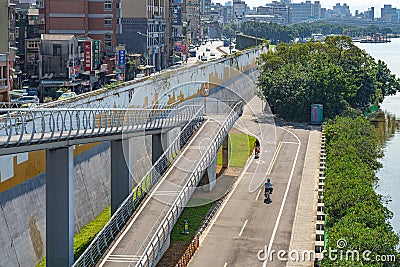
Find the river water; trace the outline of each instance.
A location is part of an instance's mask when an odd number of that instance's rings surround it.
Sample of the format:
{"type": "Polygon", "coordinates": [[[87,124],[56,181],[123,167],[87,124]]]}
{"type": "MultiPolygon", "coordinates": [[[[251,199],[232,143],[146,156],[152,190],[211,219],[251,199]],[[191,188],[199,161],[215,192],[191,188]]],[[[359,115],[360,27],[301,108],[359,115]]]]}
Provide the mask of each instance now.
{"type": "MultiPolygon", "coordinates": [[[[387,205],[394,214],[391,223],[396,233],[400,233],[400,144],[400,92],[393,96],[386,97],[381,106],[382,111],[378,116],[375,123],[377,132],[378,140],[383,146],[384,156],[381,160],[383,167],[377,174],[380,180],[377,186],[376,190],[388,200],[390,200],[387,205]]],[[[390,70],[400,78],[400,38],[393,38],[390,43],[372,44],[362,43],[356,43],[357,46],[364,50],[376,59],[381,59],[387,64],[390,70]]]]}

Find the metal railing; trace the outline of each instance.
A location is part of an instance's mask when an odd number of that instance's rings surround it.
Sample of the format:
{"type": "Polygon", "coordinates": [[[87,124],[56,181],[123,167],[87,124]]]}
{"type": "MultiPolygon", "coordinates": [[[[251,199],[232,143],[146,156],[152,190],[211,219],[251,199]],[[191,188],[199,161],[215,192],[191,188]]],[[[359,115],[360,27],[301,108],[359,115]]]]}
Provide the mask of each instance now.
{"type": "Polygon", "coordinates": [[[221,126],[218,128],[214,134],[210,135],[214,137],[206,152],[199,161],[183,188],[179,193],[176,199],[168,211],[166,216],[162,220],[156,232],[146,247],[142,256],[135,266],[138,267],[151,267],[157,258],[162,248],[164,243],[170,234],[172,229],[191,196],[202,177],[207,167],[209,166],[216,156],[218,150],[229,131],[237,120],[241,115],[243,111],[243,103],[239,101],[233,108],[221,126]]]}
{"type": "Polygon", "coordinates": [[[0,118],[0,148],[11,147],[69,140],[89,138],[113,135],[165,128],[174,126],[190,120],[197,114],[202,110],[201,106],[188,105],[175,109],[100,109],[35,109],[2,109],[3,114],[0,118]]]}
{"type": "Polygon", "coordinates": [[[198,128],[201,124],[203,120],[203,109],[201,106],[192,116],[190,121],[182,130],[180,134],[165,151],[148,172],[144,176],[128,197],[127,197],[112,216],[106,225],[98,234],[81,256],[76,261],[73,266],[81,266],[83,267],[95,265],[124,226],[126,223],[136,210],[146,195],[150,190],[159,180],[164,173],[178,155],[180,149],[184,146],[191,136],[198,128]]]}
{"type": "Polygon", "coordinates": [[[20,108],[22,104],[23,103],[15,102],[0,102],[0,109],[13,108],[20,108]]]}

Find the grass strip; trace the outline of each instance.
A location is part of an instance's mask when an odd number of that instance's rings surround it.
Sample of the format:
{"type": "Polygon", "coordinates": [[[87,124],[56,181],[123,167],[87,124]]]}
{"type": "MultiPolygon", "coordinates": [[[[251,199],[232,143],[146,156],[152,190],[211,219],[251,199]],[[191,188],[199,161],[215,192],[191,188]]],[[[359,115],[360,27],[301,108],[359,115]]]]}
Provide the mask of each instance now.
{"type": "MultiPolygon", "coordinates": [[[[110,218],[111,214],[111,209],[109,205],[104,211],[100,213],[97,217],[83,228],[82,227],[81,231],[74,236],[74,258],[77,259],[85,250],[90,244],[97,234],[103,228],[110,218]]],[[[38,267],[46,267],[46,257],[41,262],[36,265],[38,267]]]]}

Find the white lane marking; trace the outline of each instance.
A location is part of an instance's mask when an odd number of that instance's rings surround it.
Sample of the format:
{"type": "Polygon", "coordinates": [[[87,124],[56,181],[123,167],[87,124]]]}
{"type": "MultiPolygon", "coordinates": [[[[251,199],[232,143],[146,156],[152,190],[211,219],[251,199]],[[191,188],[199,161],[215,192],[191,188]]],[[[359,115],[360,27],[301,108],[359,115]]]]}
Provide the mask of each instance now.
{"type": "Polygon", "coordinates": [[[282,146],[282,141],[280,141],[278,145],[277,149],[276,149],[271,162],[267,170],[266,175],[267,176],[269,176],[271,172],[276,160],[282,146]]]}
{"type": "Polygon", "coordinates": [[[148,197],[145,201],[146,202],[142,203],[138,211],[132,219],[128,226],[126,227],[125,231],[121,233],[121,234],[102,261],[99,266],[100,267],[104,265],[108,258],[122,240],[126,234],[132,226],[147,204],[152,198],[158,189],[175,166],[175,165],[181,158],[196,138],[201,132],[201,131],[209,121],[209,119],[208,118],[196,133],[194,137],[193,137],[185,148],[179,155],[177,159],[174,162],[173,166],[164,174],[162,178],[151,191],[150,195],[148,197]]]}
{"type": "Polygon", "coordinates": [[[248,222],[248,220],[246,220],[242,228],[241,229],[241,230],[238,236],[241,237],[241,235],[242,235],[245,228],[248,222]]]}
{"type": "Polygon", "coordinates": [[[282,142],[285,144],[294,144],[299,145],[299,143],[297,142],[282,142]]]}
{"type": "Polygon", "coordinates": [[[263,188],[260,188],[257,195],[255,199],[255,201],[258,201],[258,199],[261,193],[262,189],[263,188]]]}
{"type": "Polygon", "coordinates": [[[226,198],[223,202],[221,206],[218,210],[214,217],[211,221],[205,232],[203,233],[202,238],[204,240],[220,215],[224,208],[235,191],[238,185],[244,176],[254,159],[254,151],[253,153],[249,158],[246,165],[238,178],[233,185],[232,189],[228,194],[226,198]]]}
{"type": "Polygon", "coordinates": [[[268,261],[274,240],[283,211],[287,197],[290,187],[294,172],[296,164],[297,164],[298,157],[301,145],[301,142],[297,135],[290,131],[281,127],[279,127],[293,135],[298,141],[298,146],[294,162],[292,166],[291,172],[289,178],[289,179],[285,192],[280,209],[278,215],[273,231],[268,247],[267,251],[267,255],[266,259],[263,263],[263,267],[267,266],[268,261]]]}

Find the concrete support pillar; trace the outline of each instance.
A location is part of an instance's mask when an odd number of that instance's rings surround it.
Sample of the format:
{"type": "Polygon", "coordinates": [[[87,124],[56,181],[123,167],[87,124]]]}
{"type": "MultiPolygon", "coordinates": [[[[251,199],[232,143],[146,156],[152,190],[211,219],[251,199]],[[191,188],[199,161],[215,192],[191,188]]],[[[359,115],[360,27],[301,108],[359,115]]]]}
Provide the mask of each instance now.
{"type": "Polygon", "coordinates": [[[214,187],[215,187],[216,183],[216,171],[217,161],[217,157],[216,155],[214,159],[212,162],[209,167],[208,166],[204,176],[206,176],[202,178],[205,179],[206,184],[202,187],[203,191],[207,192],[211,192],[214,187]]]}
{"type": "Polygon", "coordinates": [[[226,169],[227,168],[229,167],[230,155],[230,136],[229,133],[223,142],[222,147],[222,168],[226,169]]]}
{"type": "Polygon", "coordinates": [[[180,127],[176,127],[168,131],[157,134],[153,134],[152,137],[152,163],[154,164],[164,152],[180,134],[180,127]]]}
{"type": "Polygon", "coordinates": [[[46,150],[46,261],[46,265],[50,267],[67,266],[71,266],[74,261],[74,180],[73,147],[46,150]]]}
{"type": "Polygon", "coordinates": [[[152,162],[153,166],[154,164],[160,157],[164,152],[164,148],[165,149],[168,147],[163,147],[163,143],[162,141],[165,137],[162,136],[165,134],[161,133],[159,134],[153,134],[152,137],[152,162]]]}
{"type": "Polygon", "coordinates": [[[117,210],[119,206],[125,199],[130,193],[132,189],[132,181],[129,169],[130,156],[129,149],[130,140],[116,140],[111,142],[111,215],[117,210]]]}

